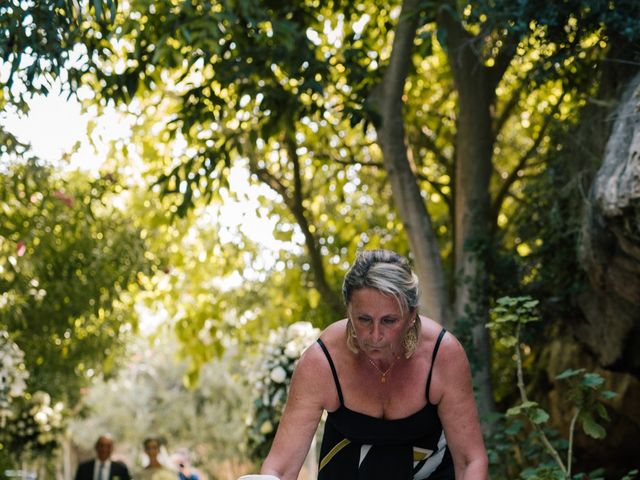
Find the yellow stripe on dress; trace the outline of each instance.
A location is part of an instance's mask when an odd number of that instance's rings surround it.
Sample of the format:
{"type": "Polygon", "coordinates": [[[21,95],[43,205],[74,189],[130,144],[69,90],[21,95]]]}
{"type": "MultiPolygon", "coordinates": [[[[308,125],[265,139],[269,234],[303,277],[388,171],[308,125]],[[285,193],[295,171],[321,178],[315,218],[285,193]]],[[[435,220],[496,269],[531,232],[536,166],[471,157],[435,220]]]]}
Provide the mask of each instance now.
{"type": "Polygon", "coordinates": [[[330,450],[325,457],[321,460],[320,464],[319,469],[320,470],[326,466],[337,453],[349,444],[352,443],[347,439],[343,439],[330,450]]]}
{"type": "Polygon", "coordinates": [[[433,450],[420,448],[421,447],[415,447],[414,445],[413,450],[413,461],[415,462],[419,462],[425,460],[431,456],[433,452],[433,450]]]}

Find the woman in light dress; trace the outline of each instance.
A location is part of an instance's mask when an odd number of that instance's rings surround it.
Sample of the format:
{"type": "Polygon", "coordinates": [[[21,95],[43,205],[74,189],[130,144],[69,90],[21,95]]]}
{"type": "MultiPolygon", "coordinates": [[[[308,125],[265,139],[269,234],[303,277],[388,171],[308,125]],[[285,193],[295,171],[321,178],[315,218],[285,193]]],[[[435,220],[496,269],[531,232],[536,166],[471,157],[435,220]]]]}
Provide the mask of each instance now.
{"type": "Polygon", "coordinates": [[[160,441],[156,438],[148,438],[143,441],[144,450],[149,459],[149,464],[143,469],[137,472],[134,476],[134,480],[176,480],[177,476],[177,473],[161,464],[158,458],[160,451],[160,441]]]}

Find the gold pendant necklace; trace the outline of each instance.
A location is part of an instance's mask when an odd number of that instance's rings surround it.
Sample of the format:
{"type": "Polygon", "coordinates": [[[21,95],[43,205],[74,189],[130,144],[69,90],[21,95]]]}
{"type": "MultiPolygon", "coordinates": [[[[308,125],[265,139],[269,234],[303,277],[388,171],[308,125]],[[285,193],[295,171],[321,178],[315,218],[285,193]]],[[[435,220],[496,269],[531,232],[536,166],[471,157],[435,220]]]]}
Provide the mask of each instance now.
{"type": "Polygon", "coordinates": [[[386,377],[390,372],[397,361],[400,357],[396,357],[390,365],[386,370],[387,371],[382,371],[376,364],[372,359],[367,356],[368,357],[366,357],[375,369],[381,374],[380,383],[386,383],[386,377]]]}

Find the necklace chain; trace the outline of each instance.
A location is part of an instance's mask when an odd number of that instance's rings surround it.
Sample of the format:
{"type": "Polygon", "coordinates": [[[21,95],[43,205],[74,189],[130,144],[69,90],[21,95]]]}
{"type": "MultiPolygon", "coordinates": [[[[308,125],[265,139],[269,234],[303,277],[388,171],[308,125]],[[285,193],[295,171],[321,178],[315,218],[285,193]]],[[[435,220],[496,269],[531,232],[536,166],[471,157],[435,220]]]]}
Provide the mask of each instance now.
{"type": "Polygon", "coordinates": [[[386,383],[386,377],[391,371],[393,367],[397,361],[400,357],[395,357],[391,364],[389,366],[385,371],[381,370],[372,359],[367,356],[368,357],[366,357],[373,367],[381,374],[380,383],[386,383]]]}

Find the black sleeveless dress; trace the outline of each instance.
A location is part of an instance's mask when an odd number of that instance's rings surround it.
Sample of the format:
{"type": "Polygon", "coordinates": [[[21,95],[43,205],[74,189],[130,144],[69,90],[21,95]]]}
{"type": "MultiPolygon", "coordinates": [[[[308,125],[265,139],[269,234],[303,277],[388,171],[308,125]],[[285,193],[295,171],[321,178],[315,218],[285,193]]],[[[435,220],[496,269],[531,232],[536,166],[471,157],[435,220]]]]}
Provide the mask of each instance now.
{"type": "Polygon", "coordinates": [[[427,405],[417,412],[405,418],[389,420],[374,417],[351,410],[345,406],[342,392],[333,361],[324,343],[317,339],[326,356],[332,371],[340,402],[339,408],[333,412],[328,413],[321,447],[318,480],[455,480],[453,464],[440,420],[437,413],[437,406],[429,403],[429,391],[433,367],[439,346],[446,330],[442,329],[435,344],[426,386],[427,405]]]}

